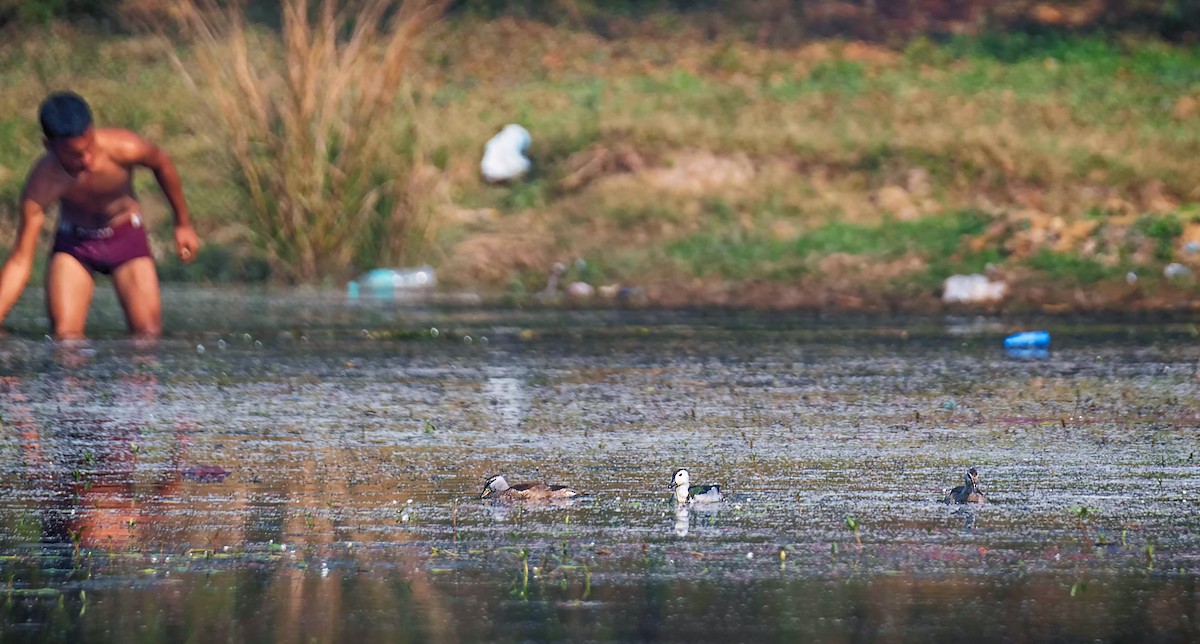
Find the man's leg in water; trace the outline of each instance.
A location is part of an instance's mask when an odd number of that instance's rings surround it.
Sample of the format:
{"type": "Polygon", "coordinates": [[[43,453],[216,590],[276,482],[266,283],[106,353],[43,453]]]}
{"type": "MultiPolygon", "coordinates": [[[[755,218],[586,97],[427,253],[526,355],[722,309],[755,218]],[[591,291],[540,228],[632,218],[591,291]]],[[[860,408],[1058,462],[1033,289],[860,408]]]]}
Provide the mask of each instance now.
{"type": "Polygon", "coordinates": [[[161,335],[161,311],[160,288],[154,260],[150,257],[138,257],[122,264],[113,270],[112,279],[119,301],[124,311],[129,330],[134,336],[142,338],[155,338],[161,335]]]}
{"type": "Polygon", "coordinates": [[[84,329],[94,290],[94,281],[89,271],[74,257],[62,252],[57,252],[52,255],[47,269],[46,288],[46,303],[52,329],[56,339],[80,339],[84,337],[84,329]]]}

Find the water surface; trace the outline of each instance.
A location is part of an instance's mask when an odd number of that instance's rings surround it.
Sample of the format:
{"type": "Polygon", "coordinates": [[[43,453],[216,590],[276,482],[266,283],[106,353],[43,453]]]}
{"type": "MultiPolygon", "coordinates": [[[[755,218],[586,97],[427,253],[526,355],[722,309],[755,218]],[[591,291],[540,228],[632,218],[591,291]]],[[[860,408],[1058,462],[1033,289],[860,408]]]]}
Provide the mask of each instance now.
{"type": "Polygon", "coordinates": [[[123,340],[114,303],[101,293],[86,346],[47,343],[36,303],[23,302],[0,346],[0,573],[3,640],[196,641],[721,640],[920,641],[933,639],[1109,641],[1197,639],[1197,490],[1200,486],[1197,328],[1188,321],[1106,320],[863,319],[711,312],[492,310],[347,302],[322,293],[238,293],[192,289],[166,293],[168,337],[151,347],[123,340]],[[485,478],[493,475],[571,485],[585,494],[569,503],[511,505],[477,500],[485,478]],[[716,507],[675,507],[666,488],[678,467],[687,467],[696,483],[720,483],[728,498],[716,507]],[[1054,348],[1042,359],[1011,358],[1000,349],[1003,334],[1033,325],[1052,330],[1054,348]],[[991,503],[967,510],[940,503],[968,466],[978,467],[991,503]]]}

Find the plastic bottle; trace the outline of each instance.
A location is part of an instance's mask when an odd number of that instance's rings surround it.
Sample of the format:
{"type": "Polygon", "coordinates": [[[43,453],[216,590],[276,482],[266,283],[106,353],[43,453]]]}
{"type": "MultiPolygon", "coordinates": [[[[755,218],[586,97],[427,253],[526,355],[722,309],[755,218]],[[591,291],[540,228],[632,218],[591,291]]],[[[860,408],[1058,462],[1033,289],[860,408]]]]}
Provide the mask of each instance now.
{"type": "Polygon", "coordinates": [[[352,299],[364,296],[390,298],[402,293],[432,289],[436,283],[436,274],[430,266],[401,269],[393,268],[380,268],[369,271],[357,279],[347,283],[347,296],[352,299]]]}
{"type": "Polygon", "coordinates": [[[1022,349],[1045,348],[1049,346],[1050,342],[1050,334],[1045,331],[1027,331],[1008,336],[1004,341],[1004,345],[1006,349],[1022,349]]]}

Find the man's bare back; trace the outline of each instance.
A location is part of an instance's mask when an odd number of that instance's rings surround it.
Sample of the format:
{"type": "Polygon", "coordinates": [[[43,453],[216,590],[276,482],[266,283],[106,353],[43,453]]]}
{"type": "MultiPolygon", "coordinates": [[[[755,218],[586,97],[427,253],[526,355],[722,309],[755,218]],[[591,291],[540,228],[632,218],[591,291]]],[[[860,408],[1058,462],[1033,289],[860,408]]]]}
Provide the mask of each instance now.
{"type": "Polygon", "coordinates": [[[130,130],[92,127],[90,107],[74,93],[60,92],[48,97],[39,111],[47,153],[34,164],[21,195],[21,224],[16,245],[0,272],[0,321],[8,314],[29,279],[38,236],[46,213],[54,204],[59,204],[60,220],[47,269],[46,288],[47,308],[55,336],[62,338],[81,338],[94,288],[93,273],[110,274],[130,330],[134,335],[155,337],[161,333],[160,295],[157,275],[133,185],[133,171],[138,165],[152,170],[175,214],[175,249],[184,262],[193,260],[200,243],[191,224],[178,173],[166,153],[130,130]]]}

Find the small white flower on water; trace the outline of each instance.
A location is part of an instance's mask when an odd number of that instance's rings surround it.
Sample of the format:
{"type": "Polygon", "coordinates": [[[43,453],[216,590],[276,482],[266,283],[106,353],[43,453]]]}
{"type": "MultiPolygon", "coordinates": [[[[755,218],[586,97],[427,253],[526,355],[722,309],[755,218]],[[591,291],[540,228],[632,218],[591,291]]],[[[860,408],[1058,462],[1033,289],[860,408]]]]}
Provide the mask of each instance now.
{"type": "Polygon", "coordinates": [[[245,333],[243,336],[243,340],[247,342],[249,342],[252,338],[251,334],[245,333]]]}
{"type": "Polygon", "coordinates": [[[747,559],[753,559],[754,557],[754,556],[753,552],[748,552],[746,555],[747,559]]]}
{"type": "Polygon", "coordinates": [[[226,346],[227,346],[225,341],[223,339],[219,339],[217,345],[220,350],[225,350],[226,346]]]}
{"type": "Polygon", "coordinates": [[[201,354],[205,353],[206,350],[203,344],[198,344],[196,348],[197,354],[201,354]]]}
{"type": "Polygon", "coordinates": [[[473,342],[473,338],[469,335],[465,335],[463,339],[465,343],[469,344],[473,342]]]}
{"type": "Polygon", "coordinates": [[[410,520],[410,516],[407,510],[401,513],[401,521],[403,522],[407,522],[410,520]]]}
{"type": "Polygon", "coordinates": [[[440,333],[438,329],[434,327],[430,329],[430,335],[433,337],[438,337],[440,333]]]}
{"type": "Polygon", "coordinates": [[[262,342],[256,340],[254,344],[255,348],[260,350],[263,346],[262,342]]]}
{"type": "Polygon", "coordinates": [[[230,550],[230,546],[227,545],[223,547],[223,551],[226,552],[227,552],[230,550]]]}
{"type": "Polygon", "coordinates": [[[411,504],[413,503],[413,499],[409,498],[406,502],[407,504],[411,504]]]}

